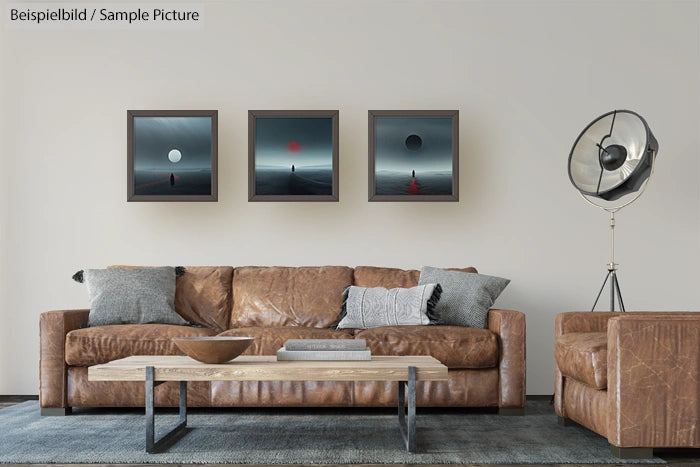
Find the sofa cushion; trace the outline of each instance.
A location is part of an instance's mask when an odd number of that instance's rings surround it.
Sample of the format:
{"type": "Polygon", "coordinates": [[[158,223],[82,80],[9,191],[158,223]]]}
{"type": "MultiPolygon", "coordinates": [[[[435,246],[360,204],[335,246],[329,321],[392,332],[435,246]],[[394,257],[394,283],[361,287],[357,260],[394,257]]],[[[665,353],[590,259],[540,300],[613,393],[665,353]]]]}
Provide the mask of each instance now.
{"type": "MultiPolygon", "coordinates": [[[[420,270],[405,270],[394,268],[388,268],[368,266],[359,266],[354,269],[353,280],[353,285],[361,287],[383,287],[388,289],[397,288],[408,288],[417,286],[420,275],[420,270]]],[[[472,267],[466,268],[447,268],[448,270],[466,272],[477,273],[476,269],[472,267]]]]}
{"type": "Polygon", "coordinates": [[[488,314],[489,310],[497,298],[510,281],[503,278],[474,273],[467,273],[424,266],[421,270],[419,284],[439,283],[442,287],[443,293],[434,310],[436,320],[441,324],[488,328],[488,314]]]}
{"type": "Polygon", "coordinates": [[[556,338],[555,345],[555,361],[562,374],[597,389],[605,389],[607,385],[607,332],[576,332],[561,335],[556,338]]]}
{"type": "Polygon", "coordinates": [[[342,308],[343,290],[352,284],[352,268],[341,266],[325,266],[323,267],[241,267],[235,269],[233,281],[233,308],[230,327],[302,326],[307,327],[328,328],[336,322],[342,308]]]}
{"type": "Polygon", "coordinates": [[[451,369],[477,369],[497,367],[499,360],[498,336],[490,330],[457,326],[388,326],[369,329],[356,332],[355,337],[359,339],[365,339],[373,355],[431,355],[451,369]]]}
{"type": "Polygon", "coordinates": [[[77,272],[72,278],[78,282],[85,283],[88,292],[90,309],[87,326],[99,326],[119,324],[140,324],[153,323],[183,325],[188,324],[174,309],[176,277],[176,267],[160,267],[124,269],[120,268],[98,269],[86,269],[77,272]]]}
{"type": "Polygon", "coordinates": [[[190,321],[199,323],[215,331],[220,332],[228,328],[232,304],[232,288],[233,268],[228,266],[224,267],[200,266],[188,266],[184,275],[177,278],[176,282],[175,309],[184,317],[190,321]]]}
{"type": "Polygon", "coordinates": [[[104,363],[114,360],[134,355],[177,355],[182,354],[171,340],[172,337],[208,336],[216,334],[211,330],[207,328],[199,328],[188,326],[157,324],[130,324],[128,325],[115,325],[91,327],[71,331],[66,335],[65,352],[66,364],[74,366],[86,366],[104,363]]]}
{"type": "Polygon", "coordinates": [[[388,289],[381,287],[363,288],[365,287],[350,286],[345,290],[343,308],[337,324],[332,327],[335,329],[353,328],[358,329],[365,329],[383,326],[410,325],[423,325],[436,324],[434,309],[439,300],[442,289],[439,284],[425,284],[410,288],[400,288],[388,289]]]}
{"type": "MultiPolygon", "coordinates": [[[[184,275],[176,277],[175,304],[175,311],[188,321],[198,323],[220,333],[228,328],[232,304],[232,289],[233,267],[229,266],[186,266],[184,275]]],[[[117,268],[132,269],[137,266],[130,266],[116,265],[109,268],[117,268]]]]}
{"type": "Polygon", "coordinates": [[[240,336],[255,337],[254,341],[242,355],[275,355],[278,350],[283,347],[286,341],[290,339],[352,339],[354,334],[349,330],[337,330],[291,326],[284,327],[255,327],[229,329],[218,336],[240,336]]]}

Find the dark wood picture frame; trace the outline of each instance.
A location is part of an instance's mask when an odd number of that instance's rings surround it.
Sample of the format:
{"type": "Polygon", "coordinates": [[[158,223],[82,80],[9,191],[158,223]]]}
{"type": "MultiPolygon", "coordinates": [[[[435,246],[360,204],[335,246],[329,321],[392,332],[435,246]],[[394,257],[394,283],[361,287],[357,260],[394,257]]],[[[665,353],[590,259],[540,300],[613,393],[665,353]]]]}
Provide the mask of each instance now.
{"type": "MultiPolygon", "coordinates": [[[[188,201],[198,202],[203,201],[218,201],[218,110],[127,110],[127,201],[188,201]],[[135,166],[135,142],[134,119],[141,117],[207,117],[211,119],[211,151],[210,170],[211,176],[209,194],[137,194],[135,183],[136,179],[134,170],[135,166]]],[[[175,182],[171,172],[170,186],[174,186],[175,182]]],[[[167,183],[168,179],[157,183],[167,183]]]]}
{"type": "MultiPolygon", "coordinates": [[[[459,110],[368,110],[368,201],[459,201],[459,110]],[[451,118],[452,161],[451,166],[451,194],[446,194],[392,194],[377,194],[376,159],[376,118],[451,118]]],[[[412,185],[416,180],[413,176],[412,185]]]]}
{"type": "Polygon", "coordinates": [[[339,200],[339,176],[338,172],[339,156],[339,110],[248,110],[248,129],[248,185],[249,201],[279,201],[283,202],[306,201],[332,202],[339,200]],[[263,194],[257,193],[256,186],[256,123],[259,118],[293,119],[298,118],[331,118],[331,124],[332,140],[331,144],[332,154],[331,159],[332,167],[331,184],[331,194],[263,194]]]}

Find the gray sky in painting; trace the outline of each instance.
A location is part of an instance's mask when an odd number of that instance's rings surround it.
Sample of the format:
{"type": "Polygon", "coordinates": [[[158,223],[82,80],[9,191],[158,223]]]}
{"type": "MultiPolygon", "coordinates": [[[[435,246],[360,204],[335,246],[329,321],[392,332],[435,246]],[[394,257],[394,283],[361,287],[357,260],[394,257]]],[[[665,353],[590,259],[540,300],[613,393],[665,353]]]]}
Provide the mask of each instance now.
{"type": "Polygon", "coordinates": [[[424,171],[428,170],[451,171],[452,165],[452,118],[414,118],[392,117],[375,117],[375,170],[406,171],[424,171]],[[409,149],[406,145],[406,138],[411,135],[418,135],[422,141],[422,146],[418,149],[409,149]]]}
{"type": "Polygon", "coordinates": [[[277,166],[290,167],[293,163],[296,167],[324,165],[332,166],[332,118],[275,118],[257,117],[255,123],[255,166],[277,166]],[[293,152],[287,148],[291,142],[296,142],[299,146],[299,152],[293,152]]]}
{"type": "Polygon", "coordinates": [[[152,170],[174,172],[178,170],[205,169],[211,169],[211,117],[134,117],[134,170],[152,170]],[[175,164],[168,159],[168,153],[173,149],[178,149],[182,155],[181,160],[175,164]]]}

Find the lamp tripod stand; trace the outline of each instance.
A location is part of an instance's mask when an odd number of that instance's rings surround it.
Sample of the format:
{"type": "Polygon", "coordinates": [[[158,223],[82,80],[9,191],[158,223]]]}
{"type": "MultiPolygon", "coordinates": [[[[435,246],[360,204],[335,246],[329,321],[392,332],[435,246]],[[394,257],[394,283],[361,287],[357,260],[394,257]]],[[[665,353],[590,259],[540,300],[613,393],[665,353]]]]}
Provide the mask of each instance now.
{"type": "Polygon", "coordinates": [[[609,279],[610,281],[610,311],[615,311],[615,299],[617,296],[620,311],[625,312],[624,302],[623,301],[617,276],[617,268],[618,264],[614,262],[614,240],[615,214],[617,210],[608,210],[610,214],[611,250],[611,261],[607,264],[608,268],[608,272],[592,307],[590,311],[594,311],[596,306],[609,279]]]}

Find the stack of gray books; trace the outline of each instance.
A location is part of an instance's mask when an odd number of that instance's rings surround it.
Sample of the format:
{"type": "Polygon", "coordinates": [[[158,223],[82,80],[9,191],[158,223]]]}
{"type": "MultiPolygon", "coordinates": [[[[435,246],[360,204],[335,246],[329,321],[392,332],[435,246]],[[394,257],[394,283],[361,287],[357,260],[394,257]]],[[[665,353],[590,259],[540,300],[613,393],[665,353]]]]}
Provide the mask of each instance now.
{"type": "Polygon", "coordinates": [[[364,339],[290,339],[286,341],[285,346],[277,351],[277,361],[283,361],[318,360],[371,360],[371,353],[364,339]]]}

